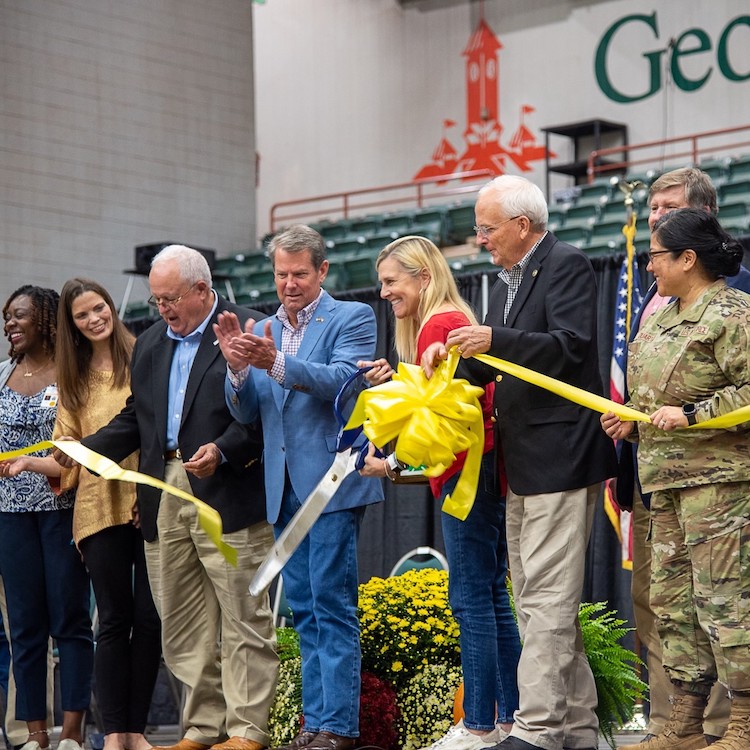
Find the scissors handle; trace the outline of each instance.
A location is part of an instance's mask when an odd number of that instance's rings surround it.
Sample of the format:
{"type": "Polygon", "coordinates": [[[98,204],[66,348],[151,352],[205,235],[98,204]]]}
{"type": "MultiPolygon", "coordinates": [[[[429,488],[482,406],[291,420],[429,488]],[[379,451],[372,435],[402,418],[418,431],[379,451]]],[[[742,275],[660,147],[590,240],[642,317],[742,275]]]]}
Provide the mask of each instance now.
{"type": "MultiPolygon", "coordinates": [[[[346,420],[342,412],[343,404],[352,395],[349,391],[354,383],[373,367],[367,366],[357,370],[349,376],[338,391],[333,404],[334,411],[339,427],[337,442],[337,453],[352,447],[354,443],[362,433],[362,425],[350,430],[345,429],[346,420]]],[[[359,449],[355,465],[356,470],[361,470],[364,466],[370,443],[367,439],[359,449]]],[[[385,456],[376,446],[375,455],[379,457],[385,456]]]]}

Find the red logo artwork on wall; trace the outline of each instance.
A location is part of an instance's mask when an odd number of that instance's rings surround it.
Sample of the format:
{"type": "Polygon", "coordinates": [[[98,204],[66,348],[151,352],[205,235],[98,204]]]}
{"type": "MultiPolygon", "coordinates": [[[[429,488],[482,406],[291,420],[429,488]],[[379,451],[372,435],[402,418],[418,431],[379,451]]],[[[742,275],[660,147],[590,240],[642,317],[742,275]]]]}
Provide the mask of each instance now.
{"type": "Polygon", "coordinates": [[[423,166],[414,177],[414,181],[430,177],[480,169],[488,169],[498,175],[506,173],[509,160],[522,172],[532,171],[531,162],[545,159],[546,148],[538,144],[534,135],[525,123],[526,116],[534,112],[534,107],[526,104],[521,106],[518,127],[505,147],[501,142],[503,126],[500,120],[499,103],[499,51],[503,47],[484,19],[480,20],[463,53],[466,59],[466,89],[467,123],[463,136],[466,148],[460,156],[445,134],[448,129],[456,125],[455,121],[446,118],[443,123],[443,137],[433,152],[431,162],[423,166]]]}

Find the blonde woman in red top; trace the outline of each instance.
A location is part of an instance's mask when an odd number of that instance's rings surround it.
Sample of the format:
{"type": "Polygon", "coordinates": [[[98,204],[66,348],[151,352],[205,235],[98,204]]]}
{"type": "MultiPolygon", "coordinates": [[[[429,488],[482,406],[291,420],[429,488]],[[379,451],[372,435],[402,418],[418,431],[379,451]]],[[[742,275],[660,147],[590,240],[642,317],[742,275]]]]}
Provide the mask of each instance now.
{"type": "MultiPolygon", "coordinates": [[[[494,435],[491,416],[494,383],[488,386],[482,401],[485,418],[485,449],[475,503],[467,519],[463,522],[445,513],[440,514],[449,568],[449,601],[460,628],[461,659],[464,682],[464,718],[431,747],[440,750],[476,750],[494,745],[504,739],[512,724],[514,711],[519,707],[516,674],[521,645],[506,586],[507,568],[504,488],[494,447],[494,435]]],[[[401,361],[418,363],[426,347],[437,341],[445,342],[450,330],[478,322],[468,303],[461,298],[451,271],[438,247],[425,237],[409,236],[395,240],[382,250],[376,262],[382,298],[390,303],[395,317],[395,348],[401,361]]],[[[456,461],[443,475],[429,480],[434,496],[441,501],[454,489],[466,455],[460,453],[456,461]]],[[[384,358],[371,363],[363,361],[359,366],[374,365],[366,376],[372,386],[389,380],[394,371],[384,358]]],[[[362,474],[393,478],[393,465],[371,453],[362,474]]]]}

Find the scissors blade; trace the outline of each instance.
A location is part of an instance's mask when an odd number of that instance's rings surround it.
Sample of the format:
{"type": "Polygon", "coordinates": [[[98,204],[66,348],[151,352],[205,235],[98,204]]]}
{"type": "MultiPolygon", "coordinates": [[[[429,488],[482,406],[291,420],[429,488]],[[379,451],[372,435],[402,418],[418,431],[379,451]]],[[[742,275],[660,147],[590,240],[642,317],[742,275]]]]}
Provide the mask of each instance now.
{"type": "Polygon", "coordinates": [[[278,574],[308,533],[346,477],[354,471],[358,451],[353,452],[349,449],[337,454],[330,468],[286,526],[259,567],[249,587],[251,595],[256,596],[268,586],[278,574]]]}

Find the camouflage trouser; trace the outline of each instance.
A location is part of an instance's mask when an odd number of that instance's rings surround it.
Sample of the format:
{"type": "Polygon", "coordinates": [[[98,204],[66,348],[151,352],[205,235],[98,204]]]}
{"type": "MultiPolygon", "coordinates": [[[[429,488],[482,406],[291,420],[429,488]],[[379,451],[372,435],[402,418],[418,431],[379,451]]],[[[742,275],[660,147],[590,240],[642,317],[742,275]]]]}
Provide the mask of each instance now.
{"type": "Polygon", "coordinates": [[[718,680],[731,689],[750,691],[750,482],[737,482],[653,492],[651,503],[651,539],[652,549],[651,604],[657,618],[665,668],[672,679],[690,682],[718,680]]]}

